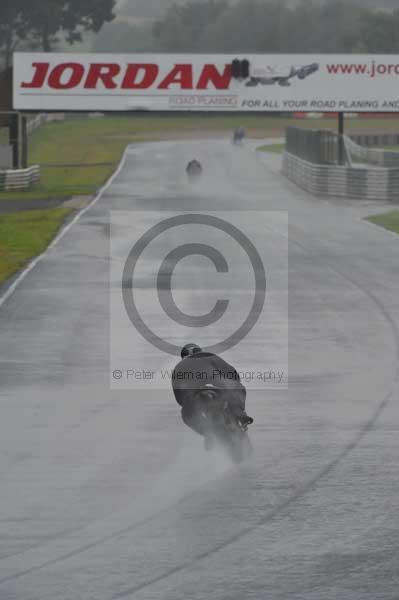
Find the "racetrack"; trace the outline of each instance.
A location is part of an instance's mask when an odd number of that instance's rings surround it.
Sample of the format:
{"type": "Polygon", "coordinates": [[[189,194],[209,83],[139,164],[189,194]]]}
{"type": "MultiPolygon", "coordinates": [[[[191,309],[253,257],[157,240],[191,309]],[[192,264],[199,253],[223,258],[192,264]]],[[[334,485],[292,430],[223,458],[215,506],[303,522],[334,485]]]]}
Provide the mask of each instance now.
{"type": "MultiPolygon", "coordinates": [[[[399,585],[399,479],[398,401],[399,379],[399,242],[395,236],[360,219],[371,207],[315,199],[286,181],[274,168],[276,158],[257,158],[249,147],[235,148],[225,140],[154,143],[129,147],[121,171],[97,201],[29,273],[0,309],[0,490],[0,600],[109,600],[117,598],[144,600],[340,599],[397,600],[399,585]],[[248,392],[248,411],[256,419],[250,433],[256,452],[251,463],[234,468],[224,456],[204,453],[201,439],[183,427],[171,391],[110,389],[110,296],[118,291],[110,274],[109,242],[127,244],[127,233],[109,226],[109,210],[132,214],[139,229],[146,222],[139,211],[152,211],[156,220],[173,211],[289,211],[289,386],[248,392]],[[189,187],[183,174],[186,161],[197,155],[205,167],[204,183],[189,187]]],[[[244,342],[225,353],[238,369],[247,359],[244,342]]],[[[134,350],[151,364],[153,349],[142,339],[134,350]]],[[[151,305],[156,323],[166,320],[157,307],[151,305]]],[[[283,240],[284,235],[274,230],[267,239],[283,240]]],[[[196,299],[187,292],[188,305],[196,299]]]]}

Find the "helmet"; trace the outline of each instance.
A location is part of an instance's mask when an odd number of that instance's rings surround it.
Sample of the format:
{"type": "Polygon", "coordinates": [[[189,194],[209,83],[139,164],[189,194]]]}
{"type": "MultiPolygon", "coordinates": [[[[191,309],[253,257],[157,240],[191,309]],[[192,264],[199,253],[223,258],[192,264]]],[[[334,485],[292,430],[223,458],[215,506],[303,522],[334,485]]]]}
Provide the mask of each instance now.
{"type": "Polygon", "coordinates": [[[202,352],[202,348],[196,344],[194,343],[189,343],[184,346],[181,351],[181,358],[183,359],[189,356],[191,356],[197,353],[202,352]]]}

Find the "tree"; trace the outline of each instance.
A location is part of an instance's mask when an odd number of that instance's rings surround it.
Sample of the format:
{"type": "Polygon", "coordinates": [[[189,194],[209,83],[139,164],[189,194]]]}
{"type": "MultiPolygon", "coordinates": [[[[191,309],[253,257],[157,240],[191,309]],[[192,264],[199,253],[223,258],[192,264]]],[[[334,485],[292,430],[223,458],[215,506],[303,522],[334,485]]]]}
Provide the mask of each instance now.
{"type": "Polygon", "coordinates": [[[188,51],[207,51],[203,43],[204,37],[209,27],[228,7],[228,2],[225,0],[194,0],[183,5],[173,4],[166,13],[164,19],[155,23],[154,28],[154,36],[163,50],[171,52],[188,51]]]}
{"type": "Polygon", "coordinates": [[[28,35],[29,27],[26,16],[25,11],[27,4],[26,0],[6,0],[0,6],[0,48],[2,51],[4,65],[7,67],[11,65],[12,59],[12,54],[19,40],[24,38],[28,35]]]}
{"type": "Polygon", "coordinates": [[[261,0],[241,0],[224,12],[220,16],[209,28],[206,38],[206,43],[213,51],[236,52],[272,52],[287,51],[286,43],[287,39],[286,31],[290,9],[284,0],[270,0],[266,2],[261,0]]]}
{"type": "Polygon", "coordinates": [[[352,52],[354,47],[358,46],[361,40],[360,21],[365,9],[360,8],[356,3],[343,0],[331,0],[321,6],[318,26],[317,29],[317,44],[320,49],[325,52],[339,53],[352,52]]]}
{"type": "Polygon", "coordinates": [[[63,32],[68,42],[72,44],[76,41],[82,41],[82,32],[89,31],[98,32],[104,23],[110,21],[114,18],[113,11],[115,0],[43,0],[33,2],[29,0],[1,0],[0,9],[0,48],[3,52],[3,59],[6,64],[10,64],[12,53],[17,46],[29,49],[40,47],[45,51],[50,51],[56,39],[58,33],[63,32]]]}
{"type": "Polygon", "coordinates": [[[66,40],[72,44],[77,41],[82,41],[82,31],[89,31],[98,32],[106,21],[108,22],[114,19],[113,9],[115,4],[115,0],[42,0],[30,6],[27,16],[29,23],[30,31],[40,40],[43,51],[51,51],[51,43],[57,33],[61,31],[65,32],[66,40]]]}
{"type": "Polygon", "coordinates": [[[173,3],[173,0],[125,0],[118,8],[118,15],[127,16],[133,18],[134,20],[139,19],[159,19],[170,7],[173,3]]]}
{"type": "Polygon", "coordinates": [[[314,0],[301,0],[287,12],[285,27],[284,26],[286,52],[301,53],[311,53],[320,51],[320,42],[318,32],[320,25],[320,5],[314,0]]]}
{"type": "Polygon", "coordinates": [[[154,39],[151,26],[146,24],[140,25],[131,25],[125,22],[119,21],[115,21],[104,25],[99,33],[95,38],[91,50],[94,52],[117,52],[124,53],[147,52],[155,52],[159,50],[156,39],[154,39]]]}
{"type": "Polygon", "coordinates": [[[399,10],[392,13],[388,13],[380,11],[376,12],[367,11],[363,15],[361,26],[363,41],[369,52],[374,53],[394,53],[399,52],[399,10]]]}
{"type": "MultiPolygon", "coordinates": [[[[384,12],[369,8],[360,0],[237,0],[233,2],[226,0],[181,0],[170,6],[170,1],[162,0],[167,7],[164,17],[154,24],[152,35],[143,25],[137,30],[128,29],[122,36],[122,29],[115,31],[116,38],[112,39],[117,24],[103,28],[109,34],[107,44],[112,48],[129,51],[147,50],[174,52],[227,52],[231,53],[254,52],[314,53],[323,52],[330,53],[379,52],[388,53],[399,52],[399,11],[384,12]]],[[[135,6],[131,0],[132,12],[139,6],[156,10],[158,0],[136,0],[135,6]]],[[[71,40],[80,32],[80,28],[72,29],[71,40]]],[[[45,0],[45,3],[53,2],[61,0],[45,0]]],[[[82,0],[82,5],[87,4],[87,0],[82,0]]]]}
{"type": "Polygon", "coordinates": [[[175,4],[167,11],[164,19],[155,23],[154,26],[153,31],[155,39],[157,39],[160,46],[163,50],[171,52],[188,51],[190,48],[190,41],[183,25],[183,21],[180,7],[175,4]]]}

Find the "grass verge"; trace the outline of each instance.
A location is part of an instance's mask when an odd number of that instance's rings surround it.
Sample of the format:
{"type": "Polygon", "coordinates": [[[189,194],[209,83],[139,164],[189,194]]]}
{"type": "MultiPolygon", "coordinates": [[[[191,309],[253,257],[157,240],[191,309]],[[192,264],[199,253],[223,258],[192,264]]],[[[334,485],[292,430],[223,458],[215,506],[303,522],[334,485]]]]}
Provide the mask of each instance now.
{"type": "Polygon", "coordinates": [[[387,213],[380,215],[375,215],[367,218],[367,220],[384,228],[399,234],[399,210],[394,210],[387,213]]]}
{"type": "Polygon", "coordinates": [[[257,148],[257,151],[266,152],[278,153],[279,154],[283,153],[283,152],[285,148],[285,144],[272,144],[270,145],[264,145],[257,148]]]}
{"type": "Polygon", "coordinates": [[[55,235],[67,217],[73,209],[67,208],[55,208],[51,209],[26,211],[14,213],[6,213],[0,214],[0,285],[26,265],[29,260],[43,252],[55,235]]]}

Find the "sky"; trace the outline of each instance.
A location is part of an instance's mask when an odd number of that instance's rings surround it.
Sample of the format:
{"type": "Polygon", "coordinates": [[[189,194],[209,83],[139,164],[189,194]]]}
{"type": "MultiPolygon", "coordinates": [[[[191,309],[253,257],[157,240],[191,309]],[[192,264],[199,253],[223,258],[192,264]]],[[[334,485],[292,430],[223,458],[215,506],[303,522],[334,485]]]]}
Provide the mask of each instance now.
{"type": "MultiPolygon", "coordinates": [[[[148,18],[152,19],[161,17],[165,11],[173,2],[173,0],[118,0],[117,5],[117,13],[120,18],[124,18],[129,17],[134,19],[143,19],[148,18]]],[[[362,0],[362,4],[377,8],[399,8],[399,4],[398,0],[362,0]]],[[[184,0],[177,0],[177,2],[184,2],[184,0]]]]}

